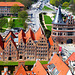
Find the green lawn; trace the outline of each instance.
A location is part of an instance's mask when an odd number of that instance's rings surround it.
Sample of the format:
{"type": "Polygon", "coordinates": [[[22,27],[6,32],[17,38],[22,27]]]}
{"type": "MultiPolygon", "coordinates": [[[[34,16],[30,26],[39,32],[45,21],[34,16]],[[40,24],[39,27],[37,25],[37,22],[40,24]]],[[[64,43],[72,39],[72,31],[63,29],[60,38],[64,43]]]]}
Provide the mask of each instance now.
{"type": "MultiPolygon", "coordinates": [[[[12,20],[14,21],[14,25],[13,28],[18,27],[24,28],[23,27],[23,25],[22,20],[16,19],[12,20]]],[[[8,24],[6,24],[2,27],[4,28],[8,28],[8,24]]]]}
{"type": "Polygon", "coordinates": [[[49,16],[45,15],[44,16],[45,24],[52,24],[52,20],[49,16]]]}
{"type": "MultiPolygon", "coordinates": [[[[6,65],[4,66],[14,65],[18,65],[18,62],[6,62],[0,61],[0,65],[6,65]]],[[[25,65],[34,65],[36,61],[25,61],[25,65]]],[[[40,61],[42,65],[43,64],[47,64],[49,62],[47,61],[40,61]]]]}
{"type": "Polygon", "coordinates": [[[55,18],[55,15],[52,17],[55,18]]]}
{"type": "MultiPolygon", "coordinates": [[[[11,18],[11,17],[12,16],[5,16],[2,18],[11,18]]],[[[12,18],[18,18],[19,17],[15,17],[13,15],[12,18]]]]}
{"type": "Polygon", "coordinates": [[[47,26],[48,30],[52,31],[52,26],[47,26]]]}
{"type": "Polygon", "coordinates": [[[22,20],[18,19],[15,19],[14,22],[14,29],[15,27],[19,27],[23,28],[23,25],[22,20]]]}
{"type": "Polygon", "coordinates": [[[68,7],[64,8],[66,7],[62,7],[62,9],[66,9],[69,10],[71,8],[68,7]]]}
{"type": "Polygon", "coordinates": [[[2,29],[2,31],[0,29],[0,32],[6,32],[4,31],[7,29],[2,29]]]}
{"type": "Polygon", "coordinates": [[[52,11],[54,10],[46,6],[44,6],[42,10],[52,10],[52,11]]]}

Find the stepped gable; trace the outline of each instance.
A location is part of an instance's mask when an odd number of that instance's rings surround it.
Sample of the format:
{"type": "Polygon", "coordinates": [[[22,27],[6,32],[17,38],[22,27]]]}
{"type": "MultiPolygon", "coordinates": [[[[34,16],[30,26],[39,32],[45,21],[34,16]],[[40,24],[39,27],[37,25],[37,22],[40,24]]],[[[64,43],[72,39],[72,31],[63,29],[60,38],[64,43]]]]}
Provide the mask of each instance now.
{"type": "Polygon", "coordinates": [[[0,36],[0,45],[2,48],[3,50],[3,39],[1,35],[0,36]]]}
{"type": "Polygon", "coordinates": [[[40,62],[38,61],[40,60],[37,60],[33,67],[32,71],[35,73],[37,74],[35,75],[46,75],[47,73],[40,62]]]}
{"type": "Polygon", "coordinates": [[[16,4],[21,7],[25,7],[24,6],[22,3],[18,2],[0,2],[0,6],[14,6],[16,4]]]}
{"type": "Polygon", "coordinates": [[[6,47],[10,40],[11,42],[12,40],[12,42],[16,48],[16,44],[12,38],[11,36],[7,41],[4,42],[4,49],[6,47]]]}
{"type": "Polygon", "coordinates": [[[12,39],[17,37],[12,33],[14,32],[10,31],[9,32],[6,36],[5,38],[5,42],[9,37],[12,37],[12,39]]]}
{"type": "MultiPolygon", "coordinates": [[[[49,63],[50,64],[54,64],[56,69],[59,71],[58,75],[67,75],[67,74],[69,70],[68,66],[55,54],[54,55],[49,63]]],[[[54,69],[53,68],[53,70],[54,70],[54,69]]]]}
{"type": "Polygon", "coordinates": [[[50,45],[54,46],[53,45],[53,41],[51,37],[51,35],[48,40],[49,40],[50,45]]]}
{"type": "Polygon", "coordinates": [[[30,27],[29,29],[26,33],[26,42],[30,39],[28,38],[32,38],[32,40],[35,40],[35,36],[33,31],[32,31],[30,27]]]}
{"type": "Polygon", "coordinates": [[[25,39],[26,35],[23,30],[21,30],[18,35],[18,44],[22,38],[24,43],[25,43],[25,39]]]}
{"type": "Polygon", "coordinates": [[[37,31],[36,33],[35,31],[35,40],[37,40],[37,42],[40,38],[42,34],[41,26],[37,31]]]}
{"type": "Polygon", "coordinates": [[[75,61],[75,53],[74,51],[66,61],[65,60],[66,64],[70,65],[69,64],[68,60],[69,61],[75,61]]]}
{"type": "Polygon", "coordinates": [[[59,6],[59,7],[56,14],[55,18],[52,23],[55,24],[64,24],[64,22],[62,16],[61,10],[61,6],[59,6]]]}

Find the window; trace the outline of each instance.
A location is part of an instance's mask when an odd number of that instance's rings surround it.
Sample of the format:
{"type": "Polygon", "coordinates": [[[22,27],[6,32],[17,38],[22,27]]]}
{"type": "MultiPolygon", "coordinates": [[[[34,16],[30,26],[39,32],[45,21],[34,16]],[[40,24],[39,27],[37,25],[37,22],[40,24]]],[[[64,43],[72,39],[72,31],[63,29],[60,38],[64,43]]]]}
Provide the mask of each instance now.
{"type": "Polygon", "coordinates": [[[11,55],[11,53],[8,54],[11,55]]]}
{"type": "Polygon", "coordinates": [[[60,43],[63,44],[63,42],[60,43]]]}
{"type": "Polygon", "coordinates": [[[53,54],[50,55],[53,56],[53,54]]]}
{"type": "Polygon", "coordinates": [[[4,58],[7,59],[7,57],[4,58]]]}
{"type": "Polygon", "coordinates": [[[31,42],[31,41],[32,40],[28,41],[31,42]]]}
{"type": "Polygon", "coordinates": [[[26,58],[29,59],[29,56],[26,58]]]}
{"type": "Polygon", "coordinates": [[[11,44],[8,45],[11,47],[11,44]]]}

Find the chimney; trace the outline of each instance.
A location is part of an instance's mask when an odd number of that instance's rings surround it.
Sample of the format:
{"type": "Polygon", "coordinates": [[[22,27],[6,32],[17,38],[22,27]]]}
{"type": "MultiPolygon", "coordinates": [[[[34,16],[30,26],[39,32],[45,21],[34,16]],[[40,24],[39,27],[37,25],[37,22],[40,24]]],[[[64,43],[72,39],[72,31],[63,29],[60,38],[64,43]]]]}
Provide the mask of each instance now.
{"type": "Polygon", "coordinates": [[[11,72],[12,71],[8,71],[9,75],[11,72]]]}
{"type": "Polygon", "coordinates": [[[25,61],[19,61],[18,64],[18,66],[22,65],[25,66],[25,61]]]}
{"type": "Polygon", "coordinates": [[[25,66],[25,69],[28,70],[28,66],[25,66]]]}
{"type": "Polygon", "coordinates": [[[15,71],[18,69],[17,65],[16,67],[15,65],[15,71]]]}
{"type": "Polygon", "coordinates": [[[4,71],[1,71],[1,75],[4,75],[4,71]]]}
{"type": "Polygon", "coordinates": [[[4,72],[7,72],[8,71],[8,67],[4,67],[4,72]]]}
{"type": "Polygon", "coordinates": [[[30,73],[27,74],[30,75],[30,73]]]}

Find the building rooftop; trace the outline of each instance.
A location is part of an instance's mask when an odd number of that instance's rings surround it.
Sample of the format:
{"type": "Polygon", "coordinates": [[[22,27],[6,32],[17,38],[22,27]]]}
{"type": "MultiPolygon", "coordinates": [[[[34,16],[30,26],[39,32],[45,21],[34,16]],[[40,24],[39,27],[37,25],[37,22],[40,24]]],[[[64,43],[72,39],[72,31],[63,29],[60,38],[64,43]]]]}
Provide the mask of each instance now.
{"type": "Polygon", "coordinates": [[[33,67],[32,71],[35,73],[37,74],[35,75],[47,75],[47,73],[43,66],[42,65],[39,61],[40,60],[37,60],[33,67]]]}
{"type": "Polygon", "coordinates": [[[68,66],[55,54],[54,55],[49,63],[50,64],[52,64],[56,67],[52,70],[56,70],[54,69],[58,70],[59,74],[58,72],[58,75],[67,75],[67,73],[69,70],[68,66]]]}
{"type": "Polygon", "coordinates": [[[24,7],[24,5],[22,3],[18,2],[0,2],[0,6],[14,6],[16,4],[19,6],[24,7]]]}
{"type": "Polygon", "coordinates": [[[75,61],[75,52],[73,52],[70,56],[65,62],[68,64],[69,64],[68,61],[75,61]]]}

